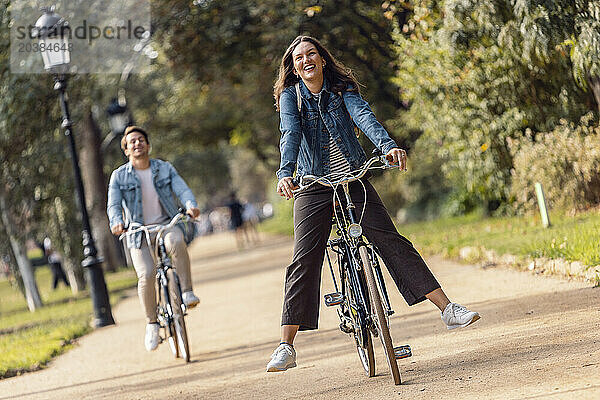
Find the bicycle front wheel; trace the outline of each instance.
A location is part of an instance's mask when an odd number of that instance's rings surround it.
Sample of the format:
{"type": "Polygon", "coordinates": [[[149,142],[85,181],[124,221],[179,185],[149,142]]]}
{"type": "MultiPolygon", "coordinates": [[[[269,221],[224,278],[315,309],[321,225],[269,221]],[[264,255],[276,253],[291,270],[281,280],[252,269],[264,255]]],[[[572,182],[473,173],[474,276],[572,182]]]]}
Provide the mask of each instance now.
{"type": "Polygon", "coordinates": [[[365,246],[361,246],[359,251],[362,262],[370,298],[372,308],[374,312],[374,317],[380,339],[382,343],[387,362],[395,384],[397,385],[401,384],[401,379],[396,359],[388,323],[388,319],[383,307],[380,294],[377,285],[373,271],[372,265],[365,246]]]}
{"type": "Polygon", "coordinates": [[[172,312],[168,311],[171,308],[169,292],[167,286],[162,284],[163,280],[162,277],[157,277],[157,283],[158,303],[157,310],[158,318],[162,327],[165,331],[164,338],[167,342],[171,351],[175,357],[178,357],[178,352],[176,336],[174,324],[172,320],[172,312]]]}
{"type": "Polygon", "coordinates": [[[183,358],[186,362],[190,362],[190,354],[188,338],[182,306],[181,290],[180,289],[179,280],[174,269],[169,269],[167,273],[168,279],[169,297],[173,314],[173,323],[177,348],[177,356],[183,358]]]}

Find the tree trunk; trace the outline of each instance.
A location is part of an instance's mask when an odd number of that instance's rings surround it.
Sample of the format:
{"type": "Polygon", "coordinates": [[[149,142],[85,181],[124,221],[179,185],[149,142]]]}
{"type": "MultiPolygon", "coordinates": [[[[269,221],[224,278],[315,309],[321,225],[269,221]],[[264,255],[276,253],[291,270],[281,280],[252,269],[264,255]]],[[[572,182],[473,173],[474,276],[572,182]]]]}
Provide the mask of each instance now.
{"type": "Polygon", "coordinates": [[[6,201],[3,193],[0,192],[0,212],[2,221],[9,239],[9,241],[23,281],[25,289],[25,296],[29,310],[33,312],[38,308],[42,307],[42,301],[39,293],[32,266],[23,249],[23,245],[19,242],[13,228],[6,205],[6,201]]]}
{"type": "Polygon", "coordinates": [[[59,229],[62,252],[64,256],[64,265],[73,295],[76,294],[85,289],[86,285],[83,269],[79,262],[73,258],[72,248],[69,242],[71,240],[68,233],[68,229],[65,220],[65,211],[60,197],[56,197],[54,200],[55,206],[55,215],[59,229]]]}
{"type": "Polygon", "coordinates": [[[589,79],[589,83],[593,93],[596,103],[598,110],[599,115],[600,113],[600,76],[590,76],[589,79]]]}
{"type": "Polygon", "coordinates": [[[88,109],[82,124],[81,147],[81,168],[93,237],[95,241],[99,255],[104,258],[104,268],[108,271],[116,271],[118,267],[126,266],[126,261],[117,247],[115,240],[109,228],[108,218],[106,213],[107,195],[107,185],[103,170],[103,163],[101,151],[101,133],[90,109],[88,109]]]}
{"type": "Polygon", "coordinates": [[[3,230],[0,230],[0,256],[4,259],[0,261],[1,262],[3,261],[7,263],[9,269],[8,274],[8,280],[10,284],[13,288],[18,289],[22,295],[25,300],[26,298],[26,294],[25,289],[19,268],[16,262],[8,236],[5,232],[1,217],[0,218],[0,226],[3,230]]]}
{"type": "Polygon", "coordinates": [[[65,256],[63,260],[63,265],[65,269],[67,277],[69,281],[72,293],[76,294],[86,289],[86,285],[83,268],[80,263],[72,258],[65,256]]]}

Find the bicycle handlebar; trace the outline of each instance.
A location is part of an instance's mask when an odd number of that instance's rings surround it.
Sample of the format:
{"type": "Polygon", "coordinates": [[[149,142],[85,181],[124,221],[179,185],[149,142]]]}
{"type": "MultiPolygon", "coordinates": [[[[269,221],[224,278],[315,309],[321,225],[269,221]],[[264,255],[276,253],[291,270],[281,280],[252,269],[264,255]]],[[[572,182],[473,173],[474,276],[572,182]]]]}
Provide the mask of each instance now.
{"type": "Polygon", "coordinates": [[[143,225],[138,223],[132,222],[127,230],[119,236],[119,240],[121,240],[128,235],[130,235],[139,232],[145,232],[148,234],[156,232],[162,229],[166,229],[170,228],[174,226],[181,220],[185,219],[189,220],[191,218],[185,214],[183,210],[179,210],[179,212],[173,217],[169,223],[165,224],[159,224],[143,225]]]}
{"type": "Polygon", "coordinates": [[[333,187],[341,184],[348,183],[358,180],[364,176],[369,170],[382,169],[388,169],[397,168],[398,166],[390,164],[385,155],[379,155],[371,158],[358,170],[342,173],[336,172],[320,177],[309,175],[302,176],[300,181],[294,179],[293,183],[300,188],[291,191],[295,195],[317,183],[329,187],[333,187]],[[377,166],[372,166],[375,162],[379,162],[383,165],[377,166]],[[304,185],[304,180],[308,180],[311,182],[304,185]],[[338,180],[332,180],[336,178],[338,180]]]}

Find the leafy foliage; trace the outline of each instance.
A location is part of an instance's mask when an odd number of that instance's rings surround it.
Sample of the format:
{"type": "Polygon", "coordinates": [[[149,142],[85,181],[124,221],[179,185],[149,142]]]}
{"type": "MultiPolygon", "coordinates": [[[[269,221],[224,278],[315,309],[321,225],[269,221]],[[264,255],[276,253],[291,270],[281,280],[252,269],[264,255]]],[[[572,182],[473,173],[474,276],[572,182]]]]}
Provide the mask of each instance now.
{"type": "Polygon", "coordinates": [[[537,209],[537,200],[532,189],[537,181],[543,186],[547,201],[551,207],[568,210],[586,208],[600,203],[600,129],[595,124],[592,113],[581,119],[581,124],[577,126],[564,120],[551,132],[538,134],[534,139],[526,137],[510,144],[514,157],[513,182],[511,190],[515,200],[515,206],[522,211],[531,211],[537,209]]]}
{"type": "Polygon", "coordinates": [[[278,116],[273,108],[272,86],[281,56],[293,38],[299,34],[309,34],[320,39],[345,63],[356,68],[356,72],[366,87],[367,95],[383,119],[390,117],[399,105],[397,91],[389,81],[394,73],[393,64],[394,56],[390,22],[384,16],[377,2],[340,0],[328,2],[315,6],[313,2],[304,1],[292,2],[272,0],[258,2],[237,0],[188,2],[179,0],[168,2],[154,2],[154,9],[157,21],[156,36],[177,79],[184,77],[196,91],[195,97],[202,96],[204,103],[195,108],[196,131],[201,138],[226,138],[251,150],[274,171],[278,162],[278,116]]]}
{"type": "Polygon", "coordinates": [[[579,17],[576,9],[560,2],[526,1],[490,1],[450,0],[442,3],[423,1],[417,2],[409,23],[399,28],[396,37],[401,61],[395,83],[403,89],[403,97],[411,106],[409,111],[397,117],[407,130],[421,130],[420,146],[435,149],[432,156],[442,161],[441,170],[452,190],[447,199],[459,203],[448,208],[463,212],[479,205],[491,210],[511,201],[511,172],[513,157],[508,146],[509,140],[523,138],[527,129],[536,132],[549,132],[558,124],[560,119],[577,120],[592,108],[594,101],[592,95],[583,92],[572,78],[570,58],[560,45],[565,39],[579,17]]]}

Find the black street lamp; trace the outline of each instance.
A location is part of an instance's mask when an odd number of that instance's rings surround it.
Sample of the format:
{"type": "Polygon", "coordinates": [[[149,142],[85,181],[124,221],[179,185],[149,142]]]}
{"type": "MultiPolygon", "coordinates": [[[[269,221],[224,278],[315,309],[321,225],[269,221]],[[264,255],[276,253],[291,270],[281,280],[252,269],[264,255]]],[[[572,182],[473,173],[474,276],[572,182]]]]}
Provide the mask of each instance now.
{"type": "Polygon", "coordinates": [[[113,134],[119,136],[123,134],[125,130],[130,124],[130,117],[128,112],[127,105],[124,98],[113,98],[110,103],[106,110],[108,117],[110,127],[113,134]]]}
{"type": "Polygon", "coordinates": [[[114,324],[108,293],[101,265],[102,259],[98,256],[91,230],[86,205],[84,191],[75,143],[73,136],[66,91],[68,66],[70,59],[71,44],[69,42],[70,29],[67,21],[54,12],[54,6],[41,8],[44,13],[37,21],[32,33],[34,37],[38,38],[40,51],[43,58],[45,70],[53,74],[55,83],[53,88],[58,92],[63,118],[61,126],[64,130],[69,142],[75,178],[75,183],[82,219],[83,228],[82,232],[84,257],[82,264],[86,272],[86,277],[89,285],[95,316],[93,327],[100,327],[114,324]]]}
{"type": "Polygon", "coordinates": [[[127,126],[132,125],[132,119],[131,115],[128,111],[127,105],[124,97],[120,92],[119,98],[113,98],[106,110],[111,131],[104,139],[101,146],[102,153],[106,152],[108,148],[115,138],[122,136],[127,126]]]}

